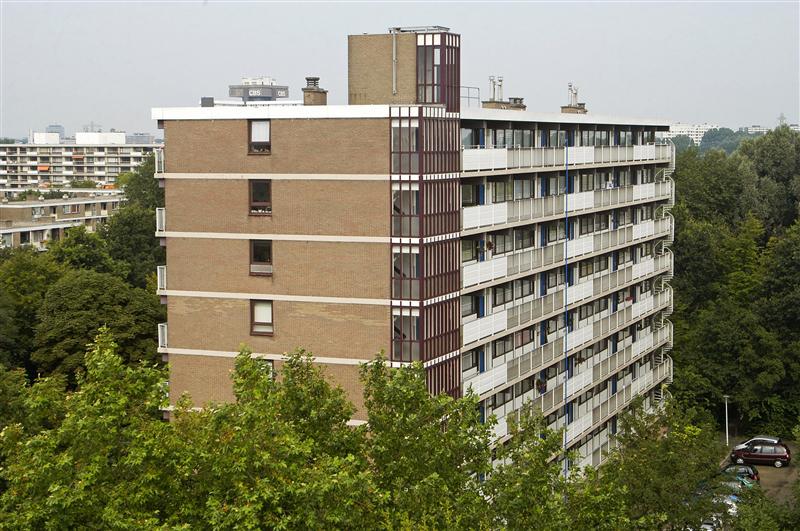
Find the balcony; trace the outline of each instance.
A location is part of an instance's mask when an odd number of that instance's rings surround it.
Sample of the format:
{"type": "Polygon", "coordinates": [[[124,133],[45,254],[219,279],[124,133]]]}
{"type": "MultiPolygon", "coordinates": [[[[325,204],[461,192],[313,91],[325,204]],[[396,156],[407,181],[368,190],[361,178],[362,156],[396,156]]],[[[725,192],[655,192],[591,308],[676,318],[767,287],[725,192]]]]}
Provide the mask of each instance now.
{"type": "Polygon", "coordinates": [[[157,236],[163,236],[163,234],[158,234],[165,232],[166,228],[165,229],[166,217],[165,208],[156,208],[156,230],[157,236]]]}
{"type": "Polygon", "coordinates": [[[155,170],[155,178],[163,178],[163,174],[165,173],[165,166],[164,149],[154,149],[153,152],[154,156],[155,170]]]}
{"type": "Polygon", "coordinates": [[[565,167],[568,161],[570,167],[587,165],[644,162],[668,162],[672,156],[672,146],[665,144],[649,144],[630,146],[604,146],[529,148],[518,147],[502,148],[488,148],[473,146],[462,148],[462,172],[539,169],[554,168],[559,169],[565,167]]]}
{"type": "Polygon", "coordinates": [[[167,266],[157,266],[157,288],[160,292],[167,289],[167,266]]]}
{"type": "Polygon", "coordinates": [[[572,213],[625,206],[638,203],[669,199],[673,194],[673,181],[664,181],[606,189],[544,197],[519,199],[500,203],[472,206],[463,208],[462,221],[462,230],[467,231],[490,226],[495,231],[495,226],[526,221],[535,221],[555,216],[563,216],[566,208],[572,213]]]}
{"type": "Polygon", "coordinates": [[[159,349],[167,348],[168,344],[168,323],[159,323],[158,326],[158,345],[159,349]]]}

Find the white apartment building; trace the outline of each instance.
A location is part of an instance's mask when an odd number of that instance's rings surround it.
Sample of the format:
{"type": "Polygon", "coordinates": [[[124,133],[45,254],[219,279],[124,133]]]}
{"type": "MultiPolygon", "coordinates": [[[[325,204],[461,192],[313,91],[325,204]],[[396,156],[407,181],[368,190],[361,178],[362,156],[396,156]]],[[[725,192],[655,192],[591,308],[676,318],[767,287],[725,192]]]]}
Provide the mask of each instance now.
{"type": "Polygon", "coordinates": [[[46,188],[62,186],[72,181],[90,180],[106,185],[112,185],[120,174],[131,171],[143,162],[159,144],[126,144],[126,133],[76,132],[74,143],[66,143],[59,141],[59,133],[43,133],[35,132],[27,144],[0,144],[0,193],[20,190],[46,188]]]}
{"type": "Polygon", "coordinates": [[[687,136],[692,139],[694,145],[699,147],[703,137],[707,131],[720,129],[719,125],[706,123],[702,124],[695,124],[675,123],[670,125],[669,131],[662,134],[666,138],[674,138],[678,136],[687,136]]]}

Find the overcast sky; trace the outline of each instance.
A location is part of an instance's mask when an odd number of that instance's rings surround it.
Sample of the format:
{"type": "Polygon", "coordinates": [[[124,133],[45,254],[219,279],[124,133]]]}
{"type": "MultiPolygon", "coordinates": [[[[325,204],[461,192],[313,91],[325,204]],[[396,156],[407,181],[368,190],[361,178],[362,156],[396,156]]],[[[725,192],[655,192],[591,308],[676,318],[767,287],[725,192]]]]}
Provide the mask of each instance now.
{"type": "Polygon", "coordinates": [[[0,0],[0,87],[0,136],[21,137],[56,122],[72,133],[92,121],[107,129],[156,132],[149,113],[152,107],[197,105],[201,96],[227,97],[227,87],[243,76],[268,75],[289,86],[292,99],[299,98],[306,75],[319,75],[332,104],[347,103],[347,34],[382,33],[392,25],[443,25],[462,35],[462,85],[480,86],[484,98],[488,93],[488,75],[504,75],[506,96],[522,96],[532,111],[556,111],[567,99],[566,83],[575,82],[590,112],[666,119],[694,123],[710,122],[732,127],[756,124],[773,126],[782,111],[791,123],[800,122],[800,12],[799,3],[513,3],[293,4],[198,1],[163,3],[71,2],[34,3],[0,0]]]}

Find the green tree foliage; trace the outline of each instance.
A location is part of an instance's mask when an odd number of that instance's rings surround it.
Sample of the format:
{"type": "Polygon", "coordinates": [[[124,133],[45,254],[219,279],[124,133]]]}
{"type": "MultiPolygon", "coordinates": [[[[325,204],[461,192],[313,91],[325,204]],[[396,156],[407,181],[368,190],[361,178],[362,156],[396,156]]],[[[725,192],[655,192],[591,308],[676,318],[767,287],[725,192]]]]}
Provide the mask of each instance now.
{"type": "Polygon", "coordinates": [[[729,154],[736,150],[739,146],[741,142],[754,136],[742,131],[735,132],[727,128],[720,128],[718,129],[711,129],[706,132],[701,140],[700,147],[700,152],[706,152],[712,150],[722,150],[729,154]]]}
{"type": "Polygon", "coordinates": [[[102,239],[106,244],[109,256],[114,260],[128,265],[129,269],[127,279],[130,284],[139,287],[145,287],[148,278],[154,274],[156,267],[165,261],[164,250],[154,236],[155,230],[155,212],[144,208],[135,203],[123,207],[103,225],[100,231],[102,239]]]}
{"type": "Polygon", "coordinates": [[[49,246],[49,252],[55,260],[69,268],[92,270],[101,273],[110,273],[123,278],[127,276],[129,267],[127,263],[113,259],[109,252],[109,245],[99,234],[87,231],[83,225],[68,229],[64,238],[49,246]]]}
{"type": "Polygon", "coordinates": [[[73,188],[88,189],[92,189],[97,187],[97,182],[90,180],[74,180],[70,182],[70,186],[73,188]]]}
{"type": "Polygon", "coordinates": [[[126,178],[127,182],[124,186],[124,191],[127,199],[130,204],[137,204],[143,208],[152,210],[158,207],[164,207],[164,190],[160,188],[158,182],[154,177],[155,168],[154,157],[150,156],[131,173],[126,178]]]}
{"type": "Polygon", "coordinates": [[[0,291],[3,295],[6,316],[2,325],[8,335],[2,340],[4,352],[8,355],[4,360],[15,366],[25,368],[31,374],[35,374],[30,359],[30,354],[34,348],[34,332],[38,312],[47,291],[63,274],[64,268],[47,253],[40,253],[30,248],[19,248],[13,250],[0,264],[0,291]]]}
{"type": "Polygon", "coordinates": [[[621,417],[621,430],[617,437],[619,448],[612,452],[603,470],[605,479],[622,488],[630,519],[647,529],[675,529],[698,528],[705,518],[722,510],[715,498],[719,491],[719,458],[721,450],[717,441],[713,422],[692,410],[673,403],[659,414],[649,415],[636,404],[621,417]]]}
{"type": "Polygon", "coordinates": [[[120,355],[128,362],[143,360],[154,362],[156,358],[156,341],[154,335],[157,325],[163,318],[163,308],[155,295],[129,285],[116,276],[89,270],[71,270],[48,289],[38,313],[35,337],[35,350],[31,357],[39,371],[46,374],[57,373],[68,375],[73,382],[76,369],[82,366],[85,349],[99,327],[106,325],[114,329],[120,355]]]}
{"type": "Polygon", "coordinates": [[[721,420],[723,394],[731,395],[734,416],[743,430],[765,430],[786,436],[800,411],[800,324],[798,285],[800,281],[800,231],[797,227],[797,198],[791,187],[799,172],[800,134],[784,127],[757,138],[746,140],[732,156],[716,150],[701,154],[690,150],[678,156],[675,175],[677,204],[673,211],[676,220],[675,261],[675,311],[674,315],[676,376],[673,391],[679,399],[705,406],[721,420]]]}
{"type": "Polygon", "coordinates": [[[689,136],[685,135],[679,135],[672,138],[672,141],[675,146],[676,153],[681,153],[691,148],[696,148],[696,147],[693,141],[689,136]]]}
{"type": "Polygon", "coordinates": [[[470,395],[457,400],[443,394],[431,398],[427,387],[423,368],[417,364],[397,370],[390,370],[382,358],[362,368],[365,402],[368,413],[369,434],[367,454],[375,483],[388,498],[387,518],[391,527],[438,528],[480,528],[487,514],[478,487],[480,476],[488,472],[490,460],[490,424],[480,423],[477,397],[470,395]]]}
{"type": "Polygon", "coordinates": [[[518,424],[513,422],[510,432],[513,438],[497,449],[498,464],[488,477],[485,488],[487,496],[491,499],[492,527],[516,530],[539,529],[574,529],[615,530],[629,528],[631,523],[625,506],[624,489],[617,483],[610,482],[600,476],[596,470],[589,468],[583,472],[572,467],[568,476],[564,475],[564,457],[573,462],[575,455],[563,455],[563,431],[548,430],[542,415],[528,407],[523,407],[518,424]]]}
{"type": "Polygon", "coordinates": [[[0,366],[7,367],[18,367],[23,357],[17,352],[19,339],[18,323],[15,317],[15,309],[14,302],[9,294],[4,290],[0,290],[0,366]]]}

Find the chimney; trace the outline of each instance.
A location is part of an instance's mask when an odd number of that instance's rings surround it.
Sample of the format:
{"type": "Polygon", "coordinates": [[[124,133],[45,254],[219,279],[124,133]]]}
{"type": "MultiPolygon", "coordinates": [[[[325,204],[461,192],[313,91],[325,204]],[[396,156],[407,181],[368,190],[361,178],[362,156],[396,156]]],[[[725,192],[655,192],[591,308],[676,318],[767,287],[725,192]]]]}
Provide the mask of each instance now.
{"type": "Polygon", "coordinates": [[[573,83],[569,83],[568,86],[569,104],[561,107],[561,113],[578,114],[585,114],[588,112],[584,102],[578,102],[578,87],[573,85],[573,83]]]}
{"type": "Polygon", "coordinates": [[[327,90],[321,89],[319,86],[319,77],[306,77],[307,86],[302,89],[304,100],[304,105],[327,105],[327,90]]]}
{"type": "Polygon", "coordinates": [[[215,106],[214,97],[201,97],[201,107],[213,107],[215,106]]]}

